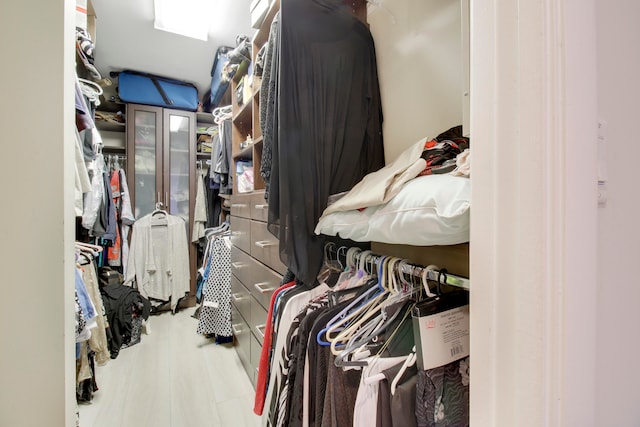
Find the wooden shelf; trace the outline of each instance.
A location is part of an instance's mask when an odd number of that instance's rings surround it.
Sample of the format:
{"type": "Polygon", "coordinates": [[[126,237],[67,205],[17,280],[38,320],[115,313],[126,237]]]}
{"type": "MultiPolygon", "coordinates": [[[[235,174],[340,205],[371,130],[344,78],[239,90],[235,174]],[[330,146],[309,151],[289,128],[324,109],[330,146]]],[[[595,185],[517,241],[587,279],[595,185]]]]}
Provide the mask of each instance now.
{"type": "Polygon", "coordinates": [[[255,144],[251,144],[239,152],[234,154],[233,156],[234,160],[238,160],[243,159],[249,160],[253,158],[253,145],[255,144]]]}
{"type": "Polygon", "coordinates": [[[262,144],[263,140],[263,136],[262,135],[254,139],[254,145],[257,145],[262,144]]]}
{"type": "Polygon", "coordinates": [[[240,107],[240,109],[234,117],[232,122],[237,125],[248,123],[250,126],[251,120],[252,102],[248,102],[240,107]]]}
{"type": "Polygon", "coordinates": [[[196,119],[197,123],[215,124],[215,122],[212,113],[201,112],[197,112],[196,115],[196,119]]]}
{"type": "Polygon", "coordinates": [[[116,132],[126,132],[126,127],[125,123],[121,123],[110,121],[96,119],[95,122],[96,128],[99,130],[109,131],[116,132]]]}
{"type": "Polygon", "coordinates": [[[253,44],[258,46],[262,46],[268,39],[272,22],[276,12],[280,10],[280,0],[275,0],[271,5],[259,29],[256,33],[253,39],[253,44]]]}
{"type": "Polygon", "coordinates": [[[196,155],[198,159],[207,158],[211,158],[211,152],[197,152],[196,155]]]}
{"type": "Polygon", "coordinates": [[[103,153],[125,153],[126,151],[125,147],[115,146],[103,145],[102,149],[103,153]]]}

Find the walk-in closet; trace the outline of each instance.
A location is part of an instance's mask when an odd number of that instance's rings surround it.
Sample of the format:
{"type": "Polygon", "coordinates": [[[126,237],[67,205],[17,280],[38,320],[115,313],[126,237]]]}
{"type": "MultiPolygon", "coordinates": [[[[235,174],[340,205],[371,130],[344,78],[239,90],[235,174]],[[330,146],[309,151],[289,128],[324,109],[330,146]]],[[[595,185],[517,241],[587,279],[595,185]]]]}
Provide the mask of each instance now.
{"type": "MultiPolygon", "coordinates": [[[[85,325],[78,335],[78,424],[103,425],[150,422],[154,425],[229,425],[228,408],[233,403],[242,414],[238,423],[252,425],[468,425],[470,370],[469,322],[470,136],[468,120],[468,2],[449,0],[430,4],[262,0],[228,9],[232,44],[226,46],[207,33],[209,67],[195,83],[167,61],[145,67],[114,51],[114,40],[128,29],[112,20],[126,8],[97,0],[79,7],[76,49],[79,119],[86,119],[86,130],[79,127],[77,151],[85,157],[77,173],[90,191],[78,190],[78,246],[87,260],[79,271],[90,276],[91,306],[78,305],[78,328],[99,318],[102,323],[85,325]],[[104,338],[101,347],[86,339],[96,328],[104,338]],[[244,391],[225,393],[225,376],[244,391]],[[134,398],[148,386],[150,390],[141,408],[134,398]],[[190,409],[191,393],[199,395],[190,409]],[[99,352],[107,346],[110,358],[99,352]]],[[[155,2],[155,35],[161,33],[161,2],[155,2]]]]}
{"type": "Polygon", "coordinates": [[[8,4],[0,20],[0,49],[5,57],[2,112],[5,201],[3,220],[5,299],[0,321],[5,350],[0,367],[0,425],[74,426],[434,426],[636,426],[640,421],[633,391],[639,375],[623,362],[640,347],[636,336],[638,289],[627,270],[638,253],[632,243],[640,237],[631,214],[638,208],[630,172],[638,153],[631,128],[640,62],[625,47],[640,35],[632,20],[640,11],[632,2],[460,0],[143,0],[139,1],[67,0],[53,4],[8,4]]]}

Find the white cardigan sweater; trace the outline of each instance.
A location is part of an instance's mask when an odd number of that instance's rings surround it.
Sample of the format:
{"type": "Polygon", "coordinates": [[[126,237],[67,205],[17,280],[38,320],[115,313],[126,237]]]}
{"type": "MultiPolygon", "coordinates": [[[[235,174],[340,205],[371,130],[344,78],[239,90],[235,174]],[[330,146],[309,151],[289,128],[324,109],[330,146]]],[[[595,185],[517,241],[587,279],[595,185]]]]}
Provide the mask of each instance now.
{"type": "Polygon", "coordinates": [[[171,215],[166,215],[166,222],[162,216],[158,215],[160,219],[152,217],[151,213],[134,222],[132,238],[125,280],[125,285],[134,286],[144,298],[152,298],[164,301],[171,300],[171,308],[174,313],[178,302],[189,290],[190,272],[186,224],[182,218],[171,215]]]}

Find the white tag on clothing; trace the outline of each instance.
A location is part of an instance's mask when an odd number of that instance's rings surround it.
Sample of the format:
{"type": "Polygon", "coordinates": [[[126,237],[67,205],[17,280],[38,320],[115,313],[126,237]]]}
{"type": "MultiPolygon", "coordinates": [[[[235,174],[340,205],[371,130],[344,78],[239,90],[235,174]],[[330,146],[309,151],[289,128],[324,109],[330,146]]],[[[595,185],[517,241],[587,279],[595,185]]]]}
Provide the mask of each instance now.
{"type": "Polygon", "coordinates": [[[469,338],[469,305],[460,307],[435,314],[419,318],[420,336],[422,355],[422,369],[427,370],[442,366],[465,357],[469,355],[469,349],[470,345],[469,338]]]}
{"type": "Polygon", "coordinates": [[[219,308],[219,304],[218,302],[208,301],[204,301],[203,304],[206,307],[219,308]]]}

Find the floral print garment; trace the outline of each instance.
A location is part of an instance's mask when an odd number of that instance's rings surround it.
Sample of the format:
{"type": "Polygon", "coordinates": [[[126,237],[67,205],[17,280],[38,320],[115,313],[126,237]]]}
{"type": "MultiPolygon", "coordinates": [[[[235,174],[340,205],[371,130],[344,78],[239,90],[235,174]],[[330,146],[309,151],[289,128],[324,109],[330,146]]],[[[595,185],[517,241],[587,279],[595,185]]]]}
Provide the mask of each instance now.
{"type": "Polygon", "coordinates": [[[418,371],[418,381],[416,397],[416,415],[418,427],[469,427],[469,358],[467,357],[438,368],[418,371]]]}

